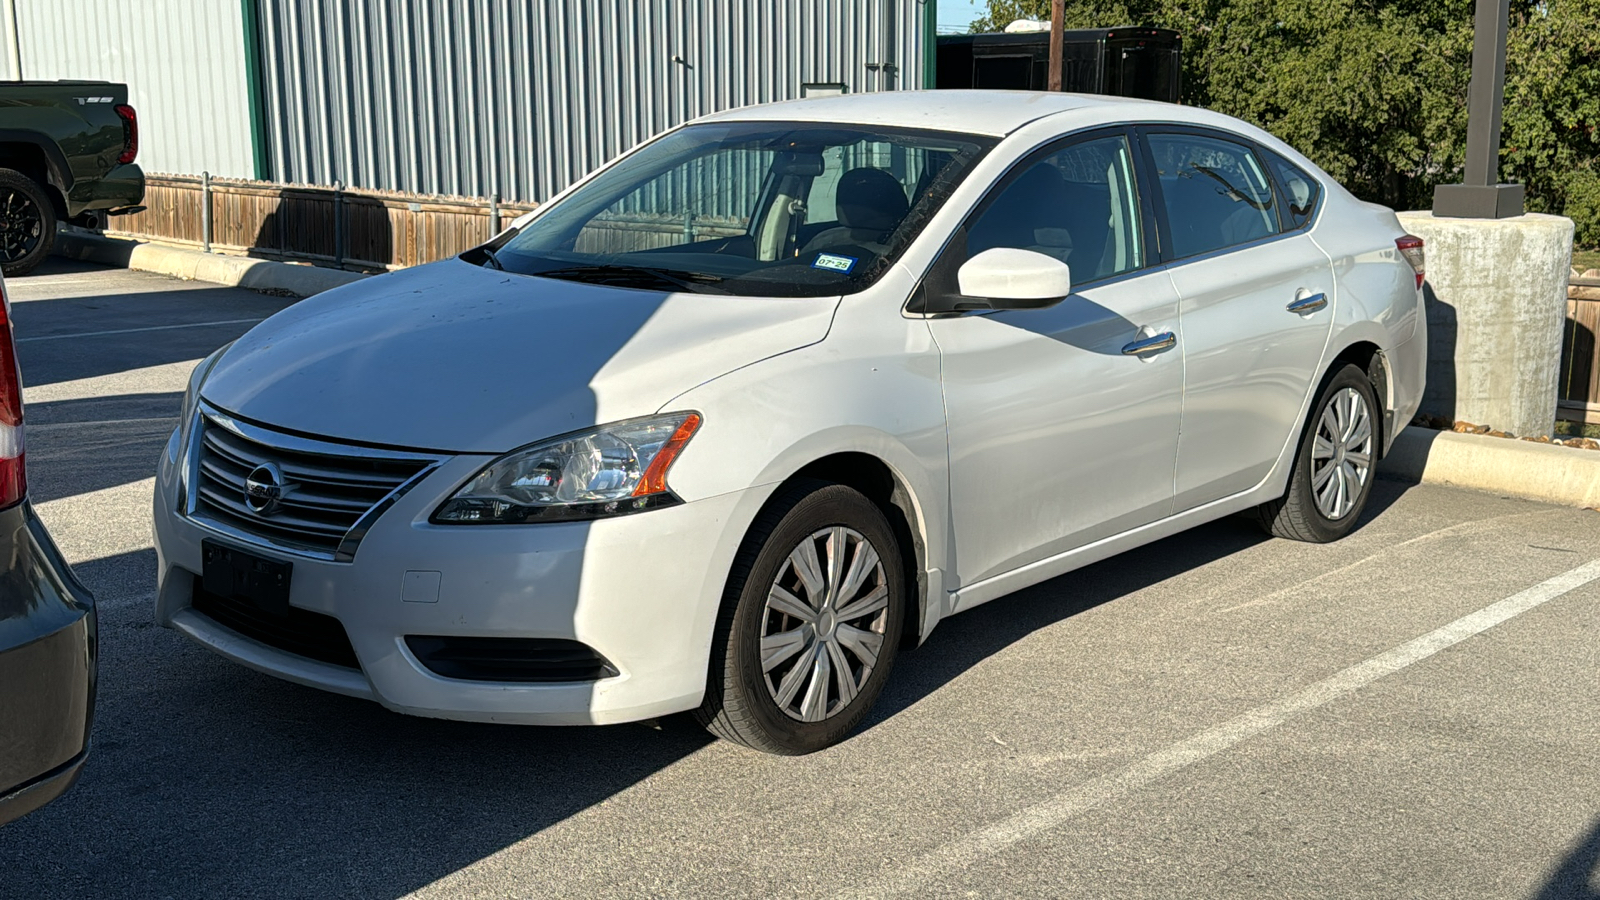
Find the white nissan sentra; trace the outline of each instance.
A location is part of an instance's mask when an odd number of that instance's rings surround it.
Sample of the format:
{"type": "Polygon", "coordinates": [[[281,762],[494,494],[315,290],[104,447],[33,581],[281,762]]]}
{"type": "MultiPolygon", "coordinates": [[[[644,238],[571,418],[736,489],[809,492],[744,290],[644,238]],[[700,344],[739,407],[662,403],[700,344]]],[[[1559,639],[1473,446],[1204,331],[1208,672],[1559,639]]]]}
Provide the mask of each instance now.
{"type": "Polygon", "coordinates": [[[806,753],[842,740],[878,697],[897,657],[952,614],[1217,517],[1251,510],[1272,534],[1307,541],[1335,541],[1359,521],[1380,457],[1415,411],[1424,382],[1423,249],[1389,210],[1360,202],[1293,149],[1259,129],[1206,110],[1067,94],[947,92],[874,94],[758,106],[701,118],[627,153],[474,251],[317,295],[277,314],[198,365],[160,468],[153,515],[160,568],[156,618],[234,661],[291,681],[367,699],[404,713],[463,720],[534,723],[615,723],[692,710],[718,735],[771,753],[806,753]]]}

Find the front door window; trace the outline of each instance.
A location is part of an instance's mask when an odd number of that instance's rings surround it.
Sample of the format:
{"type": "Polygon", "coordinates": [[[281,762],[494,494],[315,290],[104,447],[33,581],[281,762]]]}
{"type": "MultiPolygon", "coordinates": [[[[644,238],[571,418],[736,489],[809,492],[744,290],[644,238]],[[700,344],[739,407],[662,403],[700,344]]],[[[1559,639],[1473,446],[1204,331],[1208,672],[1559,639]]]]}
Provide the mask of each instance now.
{"type": "Polygon", "coordinates": [[[1130,149],[1125,137],[1118,135],[1076,143],[1035,161],[1001,191],[968,228],[967,246],[969,257],[996,246],[1025,249],[1047,254],[1070,265],[1075,283],[1086,283],[1137,269],[1144,264],[1130,149]]]}

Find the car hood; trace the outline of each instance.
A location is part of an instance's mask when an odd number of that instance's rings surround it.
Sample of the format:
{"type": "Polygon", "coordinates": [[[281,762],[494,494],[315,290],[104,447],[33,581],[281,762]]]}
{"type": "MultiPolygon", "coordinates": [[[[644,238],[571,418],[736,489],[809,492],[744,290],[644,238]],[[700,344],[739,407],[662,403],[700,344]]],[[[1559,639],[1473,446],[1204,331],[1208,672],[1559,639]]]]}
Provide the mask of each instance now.
{"type": "Polygon", "coordinates": [[[533,441],[610,421],[654,413],[680,393],[745,365],[824,339],[839,298],[778,299],[645,291],[517,275],[450,260],[373,278],[308,298],[257,325],[223,353],[200,392],[212,406],[263,425],[339,440],[440,451],[500,453],[533,441]]]}

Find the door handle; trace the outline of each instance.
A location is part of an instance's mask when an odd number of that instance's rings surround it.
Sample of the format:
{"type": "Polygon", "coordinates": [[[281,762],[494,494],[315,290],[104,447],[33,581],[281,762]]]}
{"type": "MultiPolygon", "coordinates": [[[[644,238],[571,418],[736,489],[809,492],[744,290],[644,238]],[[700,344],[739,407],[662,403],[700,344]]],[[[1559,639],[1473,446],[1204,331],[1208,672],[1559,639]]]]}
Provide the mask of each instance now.
{"type": "Polygon", "coordinates": [[[1292,313],[1301,314],[1308,314],[1321,310],[1327,306],[1327,299],[1325,293],[1321,292],[1300,297],[1287,305],[1286,309],[1292,313]]]}
{"type": "Polygon", "coordinates": [[[1177,339],[1173,332],[1167,331],[1136,340],[1124,346],[1121,351],[1125,355],[1143,355],[1158,352],[1175,346],[1177,339]]]}

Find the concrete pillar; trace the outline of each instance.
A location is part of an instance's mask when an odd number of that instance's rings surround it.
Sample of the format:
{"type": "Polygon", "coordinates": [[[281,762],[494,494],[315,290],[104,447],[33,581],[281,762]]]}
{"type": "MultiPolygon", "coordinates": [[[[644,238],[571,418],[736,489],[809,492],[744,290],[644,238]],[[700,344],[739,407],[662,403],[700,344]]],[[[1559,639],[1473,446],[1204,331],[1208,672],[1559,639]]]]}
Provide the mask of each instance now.
{"type": "Polygon", "coordinates": [[[1421,413],[1488,426],[1520,436],[1550,435],[1554,425],[1567,287],[1574,231],[1573,221],[1559,216],[1529,214],[1503,219],[1440,218],[1427,211],[1399,213],[1402,226],[1425,241],[1426,273],[1425,295],[1429,333],[1429,360],[1421,413]]]}

